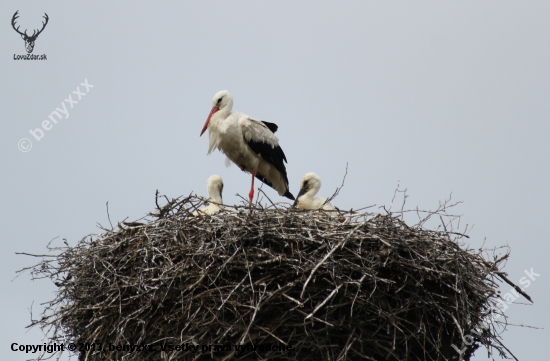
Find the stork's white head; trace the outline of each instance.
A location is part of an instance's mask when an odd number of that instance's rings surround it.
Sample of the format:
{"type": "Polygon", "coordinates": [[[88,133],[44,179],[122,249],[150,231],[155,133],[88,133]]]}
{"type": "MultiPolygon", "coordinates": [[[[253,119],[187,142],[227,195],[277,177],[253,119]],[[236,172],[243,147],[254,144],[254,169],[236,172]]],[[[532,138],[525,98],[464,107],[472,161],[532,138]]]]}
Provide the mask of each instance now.
{"type": "Polygon", "coordinates": [[[222,178],[218,175],[213,175],[208,178],[207,183],[207,189],[210,201],[211,200],[217,203],[223,203],[222,198],[222,194],[224,185],[223,182],[222,178]]]}
{"type": "Polygon", "coordinates": [[[213,106],[204,126],[200,134],[201,137],[206,130],[210,122],[211,117],[217,112],[221,110],[224,110],[228,112],[231,110],[233,102],[233,98],[227,90],[223,90],[216,93],[213,98],[212,103],[213,106]]]}
{"type": "Polygon", "coordinates": [[[296,200],[295,204],[297,204],[300,197],[304,196],[309,198],[313,198],[318,192],[321,186],[321,181],[319,177],[314,173],[310,172],[305,175],[302,179],[300,185],[300,190],[296,200]]]}
{"type": "Polygon", "coordinates": [[[218,92],[214,95],[212,102],[212,105],[217,108],[222,109],[226,106],[232,101],[232,97],[228,91],[227,90],[223,90],[218,92]]]}

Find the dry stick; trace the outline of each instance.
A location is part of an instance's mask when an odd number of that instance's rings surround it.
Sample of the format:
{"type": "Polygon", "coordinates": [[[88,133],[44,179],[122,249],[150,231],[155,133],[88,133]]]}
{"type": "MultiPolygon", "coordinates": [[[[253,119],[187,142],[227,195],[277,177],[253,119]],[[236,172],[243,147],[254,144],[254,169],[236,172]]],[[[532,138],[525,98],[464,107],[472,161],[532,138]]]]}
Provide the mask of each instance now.
{"type": "Polygon", "coordinates": [[[255,319],[257,312],[259,309],[263,298],[263,294],[259,296],[258,304],[256,306],[250,322],[245,332],[241,337],[240,341],[238,343],[241,345],[243,345],[246,337],[255,319]]]}
{"type": "Polygon", "coordinates": [[[258,188],[258,191],[262,193],[276,209],[279,209],[272,201],[262,189],[263,188],[258,188]]]}
{"type": "MultiPolygon", "coordinates": [[[[399,190],[400,182],[399,180],[396,189],[394,190],[394,194],[393,196],[388,210],[385,209],[385,206],[382,206],[383,208],[388,214],[391,213],[391,210],[393,206],[394,201],[398,192],[402,193],[406,192],[407,189],[406,189],[403,191],[399,190]]],[[[404,196],[404,202],[406,198],[404,196]]],[[[394,213],[396,213],[395,211],[394,213]]]]}
{"type": "Polygon", "coordinates": [[[358,282],[358,289],[354,298],[351,305],[350,310],[350,317],[354,316],[353,315],[353,308],[356,300],[361,288],[361,284],[366,276],[364,273],[361,278],[358,282]]]}
{"type": "MultiPolygon", "coordinates": [[[[356,213],[362,210],[374,207],[375,206],[377,205],[375,204],[369,206],[358,208],[360,209],[357,209],[349,211],[349,213],[356,213]]],[[[346,213],[348,213],[347,211],[346,213]]]]}
{"type": "Polygon", "coordinates": [[[341,186],[337,188],[333,195],[327,199],[326,200],[321,207],[325,205],[325,204],[329,202],[333,199],[338,195],[340,190],[343,188],[348,171],[348,164],[346,161],[346,168],[344,176],[342,182],[341,186]]]}
{"type": "Polygon", "coordinates": [[[108,218],[109,222],[111,226],[111,230],[113,230],[114,229],[112,224],[111,221],[109,213],[108,202],[106,202],[106,206],[108,218]]]}
{"type": "Polygon", "coordinates": [[[313,269],[310,274],[308,278],[304,284],[303,289],[300,295],[300,298],[303,298],[303,295],[308,284],[316,270],[332,255],[335,251],[347,241],[356,230],[362,226],[362,224],[360,224],[357,226],[342,240],[320,261],[313,269]]]}
{"type": "Polygon", "coordinates": [[[507,283],[511,286],[519,293],[522,295],[532,303],[534,303],[528,294],[525,293],[521,288],[516,285],[506,277],[504,273],[499,271],[495,271],[496,274],[507,283]]]}
{"type": "Polygon", "coordinates": [[[341,284],[335,288],[325,299],[322,303],[315,307],[315,309],[304,319],[308,319],[314,315],[331,297],[341,288],[342,284],[341,284]]]}
{"type": "MultiPolygon", "coordinates": [[[[331,327],[334,327],[334,325],[328,322],[318,318],[314,316],[313,315],[312,320],[315,321],[320,322],[327,325],[331,327]]],[[[308,316],[306,315],[308,314],[298,309],[295,309],[295,311],[296,311],[304,316],[308,316]]]]}
{"type": "MultiPolygon", "coordinates": [[[[52,255],[36,254],[32,254],[24,252],[15,252],[15,254],[20,255],[24,255],[34,257],[41,257],[39,258],[46,257],[57,257],[57,255],[52,255]]],[[[21,270],[22,271],[28,269],[32,268],[34,267],[27,267],[21,270]]],[[[19,272],[21,272],[20,271],[16,271],[19,272]]]]}
{"type": "Polygon", "coordinates": [[[293,298],[289,296],[283,292],[282,295],[288,299],[296,303],[299,307],[303,307],[304,304],[293,298]]]}
{"type": "Polygon", "coordinates": [[[157,188],[155,195],[155,200],[156,206],[160,213],[161,209],[161,208],[158,203],[158,198],[159,192],[157,188]]]}
{"type": "Polygon", "coordinates": [[[245,275],[238,285],[234,287],[226,298],[222,302],[222,303],[218,308],[218,310],[222,310],[221,309],[229,298],[230,298],[234,291],[238,289],[242,284],[248,276],[249,275],[245,275]]]}
{"type": "Polygon", "coordinates": [[[389,247],[391,247],[391,244],[385,241],[380,237],[376,235],[371,235],[371,238],[377,239],[378,240],[384,244],[389,247]]]}
{"type": "Polygon", "coordinates": [[[509,352],[512,357],[517,361],[519,361],[517,357],[503,344],[498,339],[497,341],[500,345],[501,346],[508,352],[509,352]]]}
{"type": "Polygon", "coordinates": [[[286,346],[288,345],[287,343],[282,340],[266,329],[260,326],[255,326],[257,327],[270,335],[278,341],[286,346]]]}
{"type": "MultiPolygon", "coordinates": [[[[519,293],[532,303],[534,303],[528,294],[525,293],[520,287],[516,285],[506,277],[505,273],[499,271],[495,269],[495,266],[488,263],[487,261],[483,260],[483,264],[485,264],[489,269],[490,270],[495,272],[500,278],[511,286],[519,293]]],[[[508,257],[508,255],[505,255],[493,263],[495,264],[499,262],[508,257]]]]}
{"type": "Polygon", "coordinates": [[[354,343],[356,339],[355,337],[352,341],[351,339],[355,332],[355,327],[350,334],[347,341],[344,347],[340,353],[336,361],[345,360],[346,357],[349,350],[353,344],[353,341],[354,343]]]}

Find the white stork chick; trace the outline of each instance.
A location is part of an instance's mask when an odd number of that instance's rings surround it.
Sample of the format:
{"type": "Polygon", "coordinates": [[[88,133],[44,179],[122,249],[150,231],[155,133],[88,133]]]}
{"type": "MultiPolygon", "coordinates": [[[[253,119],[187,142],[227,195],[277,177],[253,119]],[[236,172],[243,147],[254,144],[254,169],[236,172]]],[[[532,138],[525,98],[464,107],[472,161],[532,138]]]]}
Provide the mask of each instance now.
{"type": "Polygon", "coordinates": [[[300,209],[308,210],[312,210],[321,209],[330,211],[335,209],[330,202],[326,202],[326,198],[315,197],[321,187],[321,181],[319,177],[314,173],[310,172],[305,175],[302,179],[300,185],[300,190],[295,202],[294,206],[300,209]]]}
{"type": "Polygon", "coordinates": [[[207,189],[209,197],[208,200],[212,202],[207,206],[202,208],[197,212],[192,213],[196,216],[200,214],[212,215],[220,211],[223,208],[220,206],[223,202],[222,198],[223,186],[223,181],[221,177],[217,175],[213,175],[208,178],[207,183],[207,189]]]}
{"type": "Polygon", "coordinates": [[[208,155],[216,148],[226,155],[228,159],[239,166],[241,170],[252,174],[252,183],[249,195],[250,204],[254,195],[254,181],[255,177],[274,189],[282,196],[294,200],[294,196],[289,191],[288,180],[285,166],[286,156],[278,143],[278,139],[274,134],[279,127],[275,124],[257,120],[239,112],[232,112],[233,98],[226,90],[216,93],[212,101],[213,107],[200,134],[201,136],[208,128],[209,132],[209,144],[208,155]]]}

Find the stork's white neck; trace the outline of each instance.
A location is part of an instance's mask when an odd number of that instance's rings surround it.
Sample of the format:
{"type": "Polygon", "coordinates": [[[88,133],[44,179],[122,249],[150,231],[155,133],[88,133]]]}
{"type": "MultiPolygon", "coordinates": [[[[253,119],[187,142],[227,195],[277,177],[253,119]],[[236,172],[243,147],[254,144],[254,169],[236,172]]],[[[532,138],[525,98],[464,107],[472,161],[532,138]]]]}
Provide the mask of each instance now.
{"type": "Polygon", "coordinates": [[[220,109],[219,111],[214,114],[213,119],[217,120],[221,120],[227,118],[231,113],[231,112],[233,105],[233,99],[229,97],[227,104],[221,108],[220,109]]]}
{"type": "Polygon", "coordinates": [[[215,203],[221,204],[223,203],[222,198],[219,194],[219,193],[216,192],[215,194],[210,194],[209,199],[211,201],[215,203]]]}
{"type": "Polygon", "coordinates": [[[309,200],[313,200],[313,199],[318,192],[320,188],[320,184],[319,186],[316,182],[307,192],[300,197],[301,198],[307,199],[309,200]]]}
{"type": "Polygon", "coordinates": [[[209,200],[216,203],[222,204],[223,202],[221,194],[219,193],[218,186],[214,184],[210,185],[209,184],[208,190],[209,196],[209,200]]]}

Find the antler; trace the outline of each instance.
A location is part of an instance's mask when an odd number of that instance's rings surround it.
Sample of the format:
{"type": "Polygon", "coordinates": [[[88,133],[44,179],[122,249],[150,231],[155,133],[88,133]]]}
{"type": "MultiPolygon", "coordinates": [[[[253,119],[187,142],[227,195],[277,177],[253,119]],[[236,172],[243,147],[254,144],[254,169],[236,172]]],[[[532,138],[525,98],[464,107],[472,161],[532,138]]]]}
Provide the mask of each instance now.
{"type": "Polygon", "coordinates": [[[31,38],[36,38],[44,29],[48,22],[49,18],[46,12],[44,17],[43,15],[44,19],[45,17],[45,22],[43,22],[43,25],[42,29],[37,32],[36,31],[38,30],[33,30],[33,36],[32,34],[31,38]]]}
{"type": "Polygon", "coordinates": [[[20,26],[19,25],[16,29],[15,24],[16,20],[19,16],[18,15],[18,11],[16,11],[12,18],[12,25],[13,29],[21,35],[23,35],[27,36],[26,32],[24,33],[23,33],[18,30],[20,26]]]}
{"type": "Polygon", "coordinates": [[[45,18],[45,22],[43,22],[43,26],[41,30],[36,34],[36,36],[42,32],[46,26],[48,22],[49,18],[46,12],[44,17],[43,15],[43,18],[45,18]]]}

